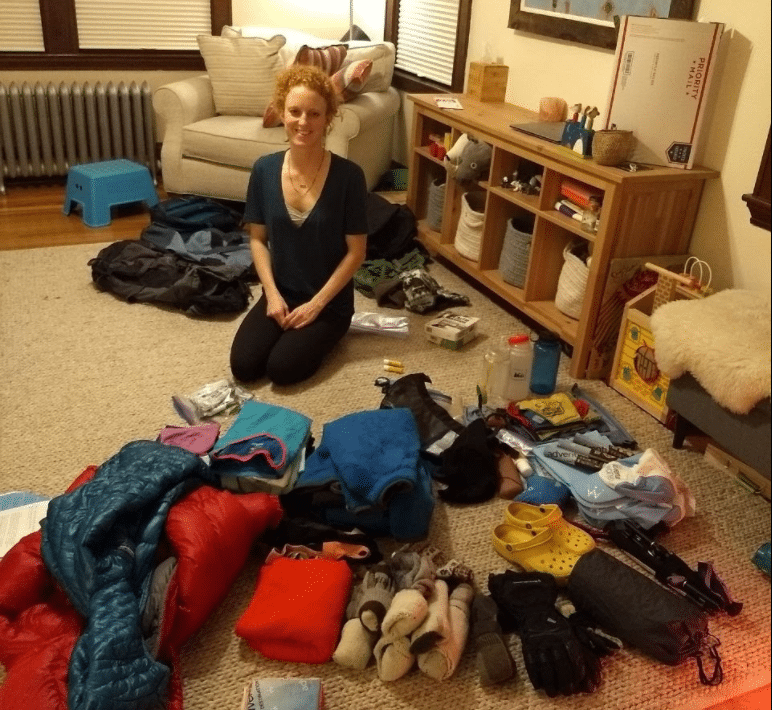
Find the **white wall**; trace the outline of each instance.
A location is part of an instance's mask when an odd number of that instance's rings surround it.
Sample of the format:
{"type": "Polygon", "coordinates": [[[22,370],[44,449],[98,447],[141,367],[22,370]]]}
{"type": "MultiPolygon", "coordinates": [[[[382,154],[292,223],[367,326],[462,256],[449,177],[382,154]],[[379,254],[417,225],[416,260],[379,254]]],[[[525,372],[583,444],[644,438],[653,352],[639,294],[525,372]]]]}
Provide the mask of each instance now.
{"type": "MultiPolygon", "coordinates": [[[[350,5],[348,0],[258,0],[232,0],[233,25],[250,25],[288,27],[309,32],[318,36],[333,39],[339,39],[349,30],[350,5]]],[[[359,26],[372,40],[382,40],[385,14],[385,0],[354,0],[354,24],[359,26]]]]}

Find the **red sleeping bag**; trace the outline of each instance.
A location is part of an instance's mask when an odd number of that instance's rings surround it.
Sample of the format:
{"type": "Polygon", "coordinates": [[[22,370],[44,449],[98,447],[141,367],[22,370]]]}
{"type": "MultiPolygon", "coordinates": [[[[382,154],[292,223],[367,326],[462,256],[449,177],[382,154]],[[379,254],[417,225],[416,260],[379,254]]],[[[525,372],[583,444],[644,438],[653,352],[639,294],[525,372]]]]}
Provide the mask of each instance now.
{"type": "MultiPolygon", "coordinates": [[[[172,667],[168,709],[183,710],[182,684],[178,660],[180,648],[194,634],[223,599],[245,563],[254,540],[281,520],[282,511],[277,497],[263,493],[237,494],[202,485],[172,505],[165,524],[166,536],[177,562],[165,595],[157,658],[172,667]]],[[[67,710],[67,676],[70,656],[84,622],[46,568],[40,553],[40,531],[24,537],[0,561],[0,661],[6,668],[6,680],[0,688],[0,709],[5,710],[67,710]]],[[[92,466],[82,473],[67,490],[72,490],[92,477],[98,467],[92,466]]]]}

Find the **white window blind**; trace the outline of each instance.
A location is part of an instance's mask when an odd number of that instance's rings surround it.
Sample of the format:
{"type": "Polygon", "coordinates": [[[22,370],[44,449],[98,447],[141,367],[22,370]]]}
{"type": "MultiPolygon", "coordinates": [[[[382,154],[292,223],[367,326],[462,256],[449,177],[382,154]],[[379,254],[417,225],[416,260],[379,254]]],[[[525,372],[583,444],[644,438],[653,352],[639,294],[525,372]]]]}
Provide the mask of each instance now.
{"type": "Polygon", "coordinates": [[[2,18],[0,22],[0,51],[44,51],[44,45],[39,0],[2,0],[2,18]]]}
{"type": "Polygon", "coordinates": [[[429,79],[445,85],[450,85],[452,81],[459,13],[459,0],[400,0],[399,5],[396,61],[395,66],[423,78],[429,79]]]}
{"type": "Polygon", "coordinates": [[[198,49],[196,38],[197,34],[211,34],[210,0],[75,0],[78,29],[79,45],[81,49],[139,49],[184,50],[198,49]]]}

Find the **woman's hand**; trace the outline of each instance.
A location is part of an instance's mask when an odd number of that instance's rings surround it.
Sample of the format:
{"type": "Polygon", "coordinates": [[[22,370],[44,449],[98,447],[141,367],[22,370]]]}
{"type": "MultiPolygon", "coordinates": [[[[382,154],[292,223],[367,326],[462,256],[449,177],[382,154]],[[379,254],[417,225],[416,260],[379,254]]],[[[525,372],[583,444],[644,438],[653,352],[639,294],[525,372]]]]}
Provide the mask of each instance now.
{"type": "Polygon", "coordinates": [[[289,315],[289,310],[283,298],[278,294],[273,297],[267,297],[266,310],[267,316],[274,319],[282,329],[287,329],[287,319],[289,315]]]}
{"type": "Polygon", "coordinates": [[[313,301],[309,301],[293,309],[286,317],[282,326],[285,330],[290,329],[300,329],[312,323],[318,316],[322,310],[322,306],[317,304],[313,301]]]}

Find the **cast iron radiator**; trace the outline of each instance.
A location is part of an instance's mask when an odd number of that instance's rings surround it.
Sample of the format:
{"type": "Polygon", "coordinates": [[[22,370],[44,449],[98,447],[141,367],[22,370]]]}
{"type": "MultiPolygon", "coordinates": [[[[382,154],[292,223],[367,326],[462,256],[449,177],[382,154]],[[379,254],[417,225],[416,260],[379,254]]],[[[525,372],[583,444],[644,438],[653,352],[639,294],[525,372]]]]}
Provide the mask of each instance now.
{"type": "Polygon", "coordinates": [[[156,184],[157,176],[155,124],[151,90],[148,84],[101,82],[91,85],[87,82],[55,85],[0,83],[0,193],[5,193],[5,178],[65,176],[72,165],[122,158],[126,158],[147,166],[156,184]]]}

